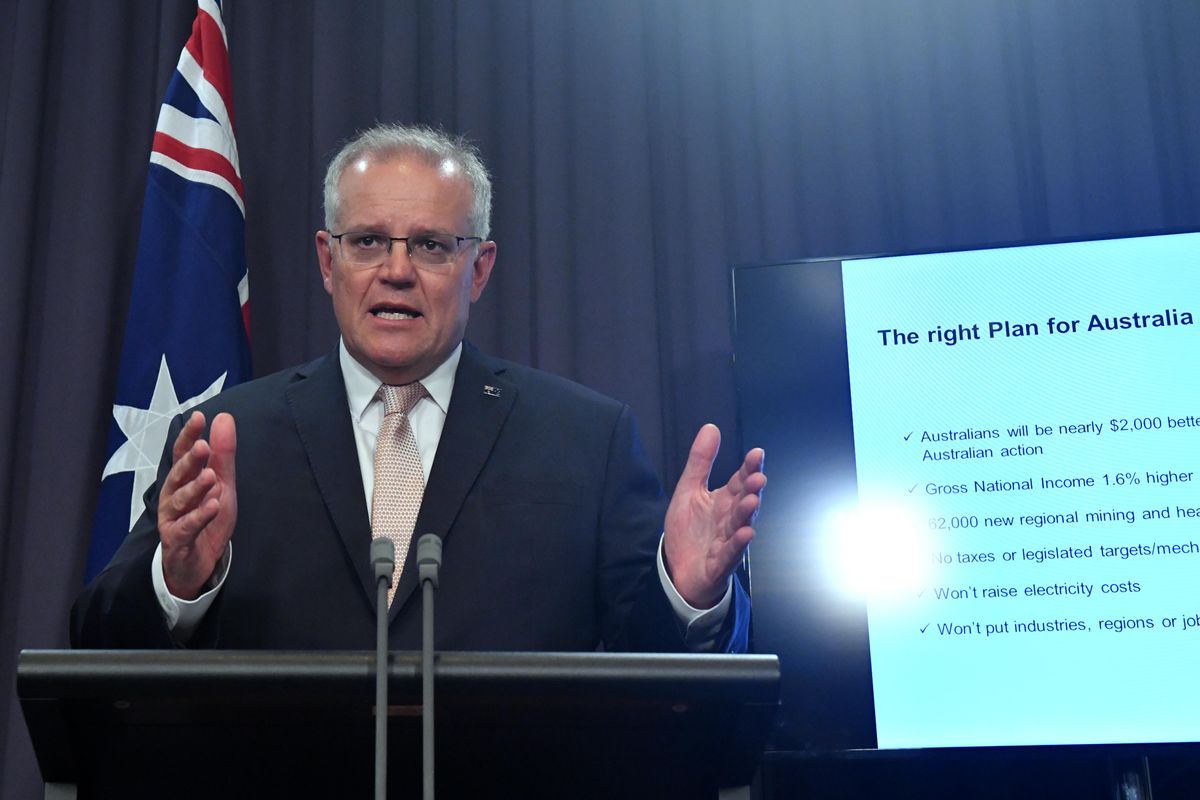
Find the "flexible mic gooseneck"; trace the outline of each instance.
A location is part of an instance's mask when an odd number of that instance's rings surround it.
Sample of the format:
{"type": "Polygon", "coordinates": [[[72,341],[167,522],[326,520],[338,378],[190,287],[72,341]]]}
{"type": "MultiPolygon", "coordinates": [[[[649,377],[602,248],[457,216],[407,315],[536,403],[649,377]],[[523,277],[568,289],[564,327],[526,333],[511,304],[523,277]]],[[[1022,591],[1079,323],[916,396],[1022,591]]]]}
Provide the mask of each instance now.
{"type": "Polygon", "coordinates": [[[438,575],[442,560],[442,541],[436,534],[425,534],[417,541],[417,554],[418,574],[422,589],[422,728],[423,750],[423,800],[434,800],[434,706],[433,687],[434,591],[438,585],[438,575]]]}
{"type": "Polygon", "coordinates": [[[387,792],[387,726],[388,716],[387,667],[388,639],[388,592],[391,586],[395,560],[395,547],[393,541],[385,537],[378,537],[371,541],[371,557],[377,593],[376,690],[375,715],[376,719],[375,738],[375,800],[385,800],[387,792]]]}

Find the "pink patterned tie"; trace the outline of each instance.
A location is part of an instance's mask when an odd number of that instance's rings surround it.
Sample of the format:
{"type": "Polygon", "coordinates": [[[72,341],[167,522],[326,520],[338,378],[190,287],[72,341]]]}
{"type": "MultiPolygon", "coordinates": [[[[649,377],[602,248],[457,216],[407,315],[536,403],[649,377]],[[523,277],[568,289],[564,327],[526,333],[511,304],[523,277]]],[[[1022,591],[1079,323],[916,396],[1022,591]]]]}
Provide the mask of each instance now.
{"type": "Polygon", "coordinates": [[[378,434],[374,460],[374,483],[371,524],[373,537],[385,536],[394,542],[396,551],[392,585],[387,598],[390,607],[410,544],[415,523],[422,500],[425,482],[420,456],[407,414],[426,393],[422,383],[414,382],[402,386],[384,385],[378,390],[385,403],[385,415],[378,434]]]}

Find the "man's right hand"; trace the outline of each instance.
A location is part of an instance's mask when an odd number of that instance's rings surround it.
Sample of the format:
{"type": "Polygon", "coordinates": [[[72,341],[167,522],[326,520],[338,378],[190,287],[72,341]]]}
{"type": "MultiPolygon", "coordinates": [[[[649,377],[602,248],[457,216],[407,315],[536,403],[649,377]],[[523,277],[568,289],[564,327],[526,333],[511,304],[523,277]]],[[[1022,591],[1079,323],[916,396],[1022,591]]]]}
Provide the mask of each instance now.
{"type": "Polygon", "coordinates": [[[204,441],[205,417],[200,411],[194,411],[178,435],[172,450],[172,466],[160,492],[158,508],[158,525],[162,546],[163,578],[172,596],[191,601],[200,595],[225,551],[236,523],[237,509],[235,473],[236,431],[233,417],[227,413],[218,414],[213,421],[208,441],[204,441]]]}

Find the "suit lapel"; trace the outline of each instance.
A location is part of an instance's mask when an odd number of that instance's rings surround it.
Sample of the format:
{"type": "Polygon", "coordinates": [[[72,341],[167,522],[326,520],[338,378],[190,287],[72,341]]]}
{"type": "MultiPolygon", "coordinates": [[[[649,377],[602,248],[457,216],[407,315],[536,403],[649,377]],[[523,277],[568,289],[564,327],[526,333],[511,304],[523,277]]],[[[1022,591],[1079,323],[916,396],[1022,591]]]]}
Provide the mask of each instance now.
{"type": "Polygon", "coordinates": [[[433,533],[445,540],[469,492],[486,462],[516,399],[518,389],[503,376],[504,367],[491,362],[470,345],[464,342],[447,416],[416,523],[413,538],[392,605],[392,618],[417,589],[416,542],[422,534],[433,533]]]}
{"type": "Polygon", "coordinates": [[[344,383],[336,349],[333,355],[299,369],[300,379],[289,385],[286,393],[299,435],[319,490],[355,573],[358,577],[368,603],[374,604],[374,584],[369,561],[370,525],[344,383]]]}

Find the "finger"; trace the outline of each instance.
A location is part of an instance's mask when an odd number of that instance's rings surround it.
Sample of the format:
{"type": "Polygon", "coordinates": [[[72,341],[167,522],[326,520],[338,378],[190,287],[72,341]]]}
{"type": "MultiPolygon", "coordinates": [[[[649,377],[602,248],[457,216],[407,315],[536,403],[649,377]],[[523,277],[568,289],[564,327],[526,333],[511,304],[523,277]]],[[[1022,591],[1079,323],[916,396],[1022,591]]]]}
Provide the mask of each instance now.
{"type": "Polygon", "coordinates": [[[211,449],[206,441],[200,439],[193,442],[190,448],[179,457],[170,469],[164,482],[161,494],[169,501],[171,495],[182,486],[194,480],[207,465],[211,454],[211,449]]]}
{"type": "Polygon", "coordinates": [[[732,526],[739,530],[744,527],[752,525],[761,504],[761,497],[757,494],[749,494],[740,498],[735,507],[734,513],[732,517],[732,526]]]}
{"type": "Polygon", "coordinates": [[[212,449],[210,464],[223,484],[232,485],[235,479],[236,429],[234,418],[229,413],[220,413],[214,418],[209,437],[209,443],[212,449]]]}
{"type": "Polygon", "coordinates": [[[168,535],[160,531],[165,549],[170,546],[191,546],[198,536],[216,517],[220,510],[220,501],[213,497],[205,497],[202,503],[176,520],[168,535]]]}
{"type": "Polygon", "coordinates": [[[679,480],[679,487],[691,487],[707,491],[712,467],[720,447],[720,432],[716,426],[710,423],[704,425],[697,434],[691,447],[688,458],[679,480]]]}
{"type": "Polygon", "coordinates": [[[744,526],[736,531],[730,540],[730,550],[733,555],[733,560],[735,563],[741,560],[746,549],[751,543],[755,535],[755,529],[751,526],[744,526]]]}
{"type": "Polygon", "coordinates": [[[758,479],[753,477],[762,474],[765,458],[765,452],[760,448],[754,448],[747,453],[738,469],[731,477],[726,486],[735,496],[748,491],[753,492],[758,491],[762,488],[757,483],[758,479]]]}
{"type": "Polygon", "coordinates": [[[718,531],[718,540],[722,541],[722,546],[740,530],[752,526],[760,504],[760,497],[754,493],[738,497],[729,507],[728,514],[723,521],[718,531]]]}
{"type": "Polygon", "coordinates": [[[753,476],[762,474],[762,470],[758,466],[756,460],[751,457],[753,450],[742,459],[742,463],[725,484],[725,488],[736,497],[747,491],[746,484],[753,476]]]}
{"type": "Polygon", "coordinates": [[[754,523],[761,504],[761,498],[757,495],[746,495],[733,505],[725,522],[724,528],[719,539],[719,546],[724,550],[733,547],[739,550],[754,536],[754,523]]]}
{"type": "Polygon", "coordinates": [[[203,413],[198,411],[193,411],[175,440],[172,451],[172,463],[179,461],[192,447],[196,441],[200,439],[204,431],[205,419],[203,413]]]}
{"type": "Polygon", "coordinates": [[[718,557],[716,573],[721,576],[722,580],[735,570],[743,559],[746,550],[754,536],[754,529],[749,526],[744,526],[735,531],[733,535],[723,543],[723,547],[718,557]]]}
{"type": "Polygon", "coordinates": [[[201,505],[217,483],[217,477],[213,469],[203,468],[196,477],[180,485],[165,498],[161,505],[165,515],[165,522],[176,521],[201,505]]]}
{"type": "Polygon", "coordinates": [[[743,481],[752,475],[759,474],[764,471],[765,461],[765,451],[761,448],[753,448],[746,454],[738,471],[738,475],[743,481]]]}
{"type": "Polygon", "coordinates": [[[741,495],[759,495],[765,487],[767,480],[767,476],[761,472],[757,472],[746,477],[741,486],[741,495]]]}

